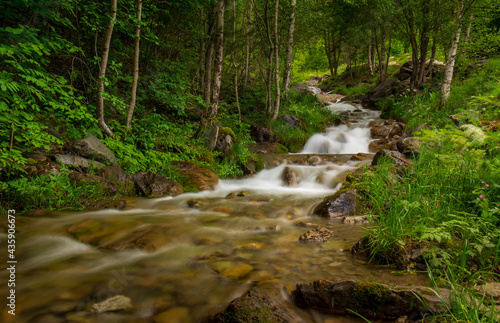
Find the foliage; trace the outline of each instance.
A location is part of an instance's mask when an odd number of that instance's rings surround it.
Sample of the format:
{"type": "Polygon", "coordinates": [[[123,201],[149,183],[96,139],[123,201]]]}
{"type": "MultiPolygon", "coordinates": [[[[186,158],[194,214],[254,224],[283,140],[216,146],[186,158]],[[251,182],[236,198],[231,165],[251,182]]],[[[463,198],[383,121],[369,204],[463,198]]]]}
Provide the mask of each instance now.
{"type": "MultiPolygon", "coordinates": [[[[403,265],[407,264],[404,256],[407,251],[417,246],[425,246],[424,255],[432,268],[438,270],[445,266],[455,270],[454,266],[467,263],[470,272],[498,267],[499,259],[495,256],[498,249],[499,224],[498,209],[500,205],[500,186],[498,182],[498,164],[483,161],[487,148],[484,131],[475,127],[471,126],[458,129],[424,130],[419,138],[422,143],[421,151],[413,169],[406,174],[399,176],[395,175],[390,163],[381,164],[375,171],[366,172],[360,187],[366,194],[372,213],[378,215],[376,226],[371,229],[369,234],[372,239],[372,256],[384,262],[397,262],[403,265]]],[[[467,271],[461,269],[464,274],[463,278],[467,278],[467,271]]]]}
{"type": "Polygon", "coordinates": [[[24,177],[4,183],[1,187],[3,191],[0,196],[0,200],[3,208],[15,208],[20,210],[39,209],[57,210],[66,209],[80,210],[89,201],[101,199],[107,196],[111,196],[107,188],[97,181],[93,182],[87,182],[83,185],[77,183],[69,178],[70,171],[66,169],[62,169],[60,173],[48,174],[30,178],[24,177]]]}
{"type": "Polygon", "coordinates": [[[81,99],[72,86],[61,76],[51,72],[48,68],[51,57],[56,53],[64,51],[69,52],[75,52],[79,49],[57,35],[50,34],[46,36],[41,30],[23,25],[15,27],[0,28],[0,37],[9,41],[0,43],[0,56],[3,62],[3,67],[0,72],[0,167],[10,166],[15,169],[26,162],[20,152],[28,152],[38,148],[49,149],[49,143],[60,145],[61,141],[45,131],[49,124],[90,123],[94,122],[86,107],[81,103],[81,99]]]}

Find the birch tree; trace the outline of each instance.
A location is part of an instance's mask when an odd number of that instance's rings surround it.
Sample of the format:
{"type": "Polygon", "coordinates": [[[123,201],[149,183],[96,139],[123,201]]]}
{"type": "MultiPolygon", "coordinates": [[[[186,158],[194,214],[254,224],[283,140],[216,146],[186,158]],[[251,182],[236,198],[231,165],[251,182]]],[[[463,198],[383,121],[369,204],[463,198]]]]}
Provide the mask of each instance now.
{"type": "Polygon", "coordinates": [[[133,79],[130,102],[128,110],[126,122],[126,126],[129,130],[131,128],[131,124],[133,113],[135,108],[136,100],[137,89],[139,74],[140,43],[141,20],[142,8],[142,0],[136,0],[137,6],[137,22],[135,34],[134,47],[134,56],[133,79]]]}
{"type": "Polygon", "coordinates": [[[104,120],[104,99],[103,95],[105,92],[105,79],[107,66],[109,55],[111,40],[113,32],[113,28],[116,20],[117,8],[117,0],[111,0],[111,10],[110,8],[111,18],[106,29],[103,44],[103,48],[99,73],[98,86],[98,100],[96,112],[97,112],[98,124],[100,128],[104,131],[104,133],[110,137],[114,138],[113,134],[109,127],[106,124],[104,120]]]}

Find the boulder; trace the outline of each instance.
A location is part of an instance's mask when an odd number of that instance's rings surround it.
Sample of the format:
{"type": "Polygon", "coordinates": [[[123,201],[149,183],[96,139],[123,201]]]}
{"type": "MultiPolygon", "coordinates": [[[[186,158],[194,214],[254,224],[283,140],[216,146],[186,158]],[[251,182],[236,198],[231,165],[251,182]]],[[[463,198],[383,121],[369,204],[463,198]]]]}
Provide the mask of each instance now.
{"type": "Polygon", "coordinates": [[[293,169],[287,166],[286,166],[283,171],[281,177],[284,185],[287,186],[293,186],[297,184],[298,180],[298,176],[297,172],[293,169]]]}
{"type": "Polygon", "coordinates": [[[354,189],[349,189],[351,190],[337,192],[333,195],[325,197],[323,201],[317,206],[315,208],[313,212],[314,214],[322,217],[331,218],[338,218],[350,215],[356,211],[356,197],[357,191],[354,189]]]}
{"type": "Polygon", "coordinates": [[[288,114],[286,115],[281,115],[278,119],[282,120],[285,123],[289,125],[293,128],[295,128],[299,127],[302,122],[297,116],[288,114]]]}
{"type": "Polygon", "coordinates": [[[394,165],[399,166],[409,166],[414,165],[412,161],[407,159],[403,154],[397,151],[387,150],[384,149],[376,153],[372,161],[372,166],[376,166],[376,165],[380,164],[381,159],[388,159],[392,161],[394,165]]]}
{"type": "Polygon", "coordinates": [[[413,137],[408,137],[406,138],[402,138],[396,142],[396,146],[398,151],[403,154],[407,156],[414,156],[418,154],[420,149],[420,143],[418,139],[413,137]]]}
{"type": "Polygon", "coordinates": [[[150,197],[154,196],[155,197],[168,195],[169,196],[175,196],[184,193],[184,192],[181,186],[175,179],[169,178],[153,173],[149,171],[144,171],[131,175],[131,178],[134,183],[136,190],[138,194],[150,197]]]}
{"type": "Polygon", "coordinates": [[[79,168],[86,169],[92,166],[92,167],[99,168],[97,169],[104,167],[105,165],[99,162],[87,159],[82,157],[70,155],[56,154],[54,156],[56,160],[57,161],[63,165],[70,167],[75,167],[79,168]]]}
{"type": "Polygon", "coordinates": [[[233,131],[229,128],[221,128],[218,134],[217,140],[215,146],[215,150],[221,153],[221,157],[226,157],[234,143],[235,136],[233,131]]]}
{"type": "Polygon", "coordinates": [[[250,135],[253,140],[258,143],[263,142],[276,142],[280,140],[278,140],[278,136],[273,133],[268,127],[260,125],[251,125],[250,130],[250,135]]]}
{"type": "Polygon", "coordinates": [[[391,120],[384,120],[373,124],[370,130],[372,137],[377,138],[392,138],[396,136],[403,136],[404,132],[406,129],[406,125],[402,123],[391,120]]]}
{"type": "Polygon", "coordinates": [[[386,98],[395,93],[397,87],[401,86],[399,81],[396,79],[388,79],[371,90],[363,97],[362,101],[362,105],[366,108],[375,108],[377,103],[382,99],[386,98]]]}
{"type": "Polygon", "coordinates": [[[102,162],[103,163],[108,163],[114,166],[119,165],[113,152],[95,137],[93,135],[89,135],[82,139],[75,140],[69,143],[68,147],[74,154],[85,157],[102,162]]]}
{"type": "Polygon", "coordinates": [[[299,241],[308,242],[324,242],[328,240],[332,237],[334,236],[334,232],[322,226],[317,226],[316,228],[305,233],[299,237],[299,241]]]}
{"type": "Polygon", "coordinates": [[[196,191],[213,190],[217,187],[218,183],[218,179],[217,174],[213,171],[209,169],[198,166],[190,162],[180,161],[172,163],[172,166],[178,168],[181,174],[186,180],[186,186],[191,190],[196,191]]]}
{"type": "Polygon", "coordinates": [[[439,289],[440,297],[436,295],[433,289],[422,287],[392,287],[375,283],[363,282],[352,280],[337,280],[333,281],[320,280],[308,283],[299,283],[293,295],[296,303],[299,307],[312,309],[327,313],[342,314],[352,314],[352,311],[366,318],[390,320],[395,320],[403,316],[418,313],[428,313],[437,314],[445,312],[450,305],[450,292],[446,289],[439,289]]]}
{"type": "Polygon", "coordinates": [[[290,305],[286,303],[283,299],[281,287],[273,286],[273,288],[255,287],[242,296],[232,301],[224,311],[207,320],[207,322],[214,323],[229,323],[264,322],[275,323],[282,322],[299,323],[306,322],[296,310],[290,305]]]}
{"type": "Polygon", "coordinates": [[[110,311],[114,311],[127,310],[132,308],[132,306],[131,299],[125,296],[121,295],[117,295],[115,296],[110,298],[102,302],[94,304],[92,307],[92,311],[96,313],[101,313],[110,311]]]}

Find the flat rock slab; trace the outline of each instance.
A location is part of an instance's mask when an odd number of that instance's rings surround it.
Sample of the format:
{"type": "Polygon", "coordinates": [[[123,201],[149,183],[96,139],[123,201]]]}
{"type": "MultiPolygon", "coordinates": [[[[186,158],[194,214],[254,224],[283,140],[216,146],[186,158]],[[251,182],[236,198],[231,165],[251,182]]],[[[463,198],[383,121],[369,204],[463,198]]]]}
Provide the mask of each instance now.
{"type": "Polygon", "coordinates": [[[113,152],[95,137],[93,135],[89,135],[82,139],[75,140],[69,143],[69,147],[74,153],[84,157],[90,158],[102,162],[106,163],[107,162],[114,166],[119,165],[113,152]]]}
{"type": "Polygon", "coordinates": [[[444,312],[449,305],[449,289],[440,289],[441,296],[438,296],[432,289],[421,287],[391,287],[374,283],[360,282],[353,280],[339,280],[333,281],[319,280],[308,283],[299,283],[293,296],[297,305],[303,308],[311,308],[325,313],[344,314],[349,314],[353,311],[367,318],[395,320],[403,316],[412,314],[416,312],[423,313],[429,312],[436,314],[444,312]]]}

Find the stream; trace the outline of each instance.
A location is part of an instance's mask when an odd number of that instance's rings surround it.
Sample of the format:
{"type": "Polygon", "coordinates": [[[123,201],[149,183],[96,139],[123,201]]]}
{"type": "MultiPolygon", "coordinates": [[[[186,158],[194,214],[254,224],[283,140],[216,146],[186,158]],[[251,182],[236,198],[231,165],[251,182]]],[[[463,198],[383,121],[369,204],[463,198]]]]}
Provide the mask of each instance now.
{"type": "MultiPolygon", "coordinates": [[[[379,117],[379,113],[350,103],[328,103],[327,108],[342,115],[350,124],[327,128],[324,133],[312,136],[299,154],[265,156],[266,169],[249,178],[234,180],[221,180],[216,190],[164,198],[130,200],[124,210],[109,209],[91,212],[57,212],[53,218],[27,218],[16,216],[21,231],[17,233],[16,312],[15,322],[154,322],[153,316],[163,312],[171,313],[171,322],[200,322],[205,317],[222,311],[230,302],[258,284],[272,282],[291,292],[296,283],[316,280],[351,279],[401,285],[427,285],[426,277],[417,275],[399,276],[391,274],[396,269],[372,265],[362,256],[352,255],[348,250],[363,236],[365,225],[344,223],[313,216],[312,210],[324,198],[340,188],[345,172],[356,168],[363,162],[349,161],[352,154],[369,153],[368,145],[371,140],[368,123],[379,117]],[[133,310],[126,313],[115,312],[88,319],[83,313],[93,305],[114,295],[125,295],[132,300],[133,310]],[[119,248],[125,236],[138,228],[156,235],[155,241],[160,247],[152,251],[119,248]],[[299,236],[319,225],[332,230],[336,235],[325,243],[299,242],[299,236]],[[283,185],[282,174],[286,166],[297,173],[297,182],[291,186],[283,185]]],[[[311,322],[365,322],[361,319],[320,314],[310,311],[303,314],[311,322]]],[[[0,321],[9,323],[12,319],[4,305],[0,321]]],[[[5,269],[0,272],[2,286],[7,286],[8,273],[5,269]]],[[[1,234],[1,249],[7,251],[6,234],[1,234]]],[[[0,290],[3,301],[8,296],[4,287],[0,290]]],[[[290,301],[285,292],[282,299],[290,301]]]]}

